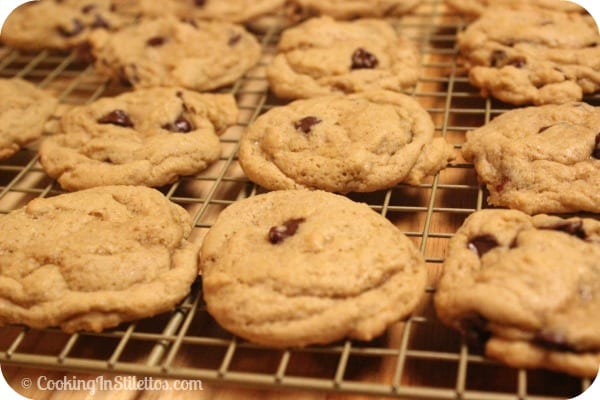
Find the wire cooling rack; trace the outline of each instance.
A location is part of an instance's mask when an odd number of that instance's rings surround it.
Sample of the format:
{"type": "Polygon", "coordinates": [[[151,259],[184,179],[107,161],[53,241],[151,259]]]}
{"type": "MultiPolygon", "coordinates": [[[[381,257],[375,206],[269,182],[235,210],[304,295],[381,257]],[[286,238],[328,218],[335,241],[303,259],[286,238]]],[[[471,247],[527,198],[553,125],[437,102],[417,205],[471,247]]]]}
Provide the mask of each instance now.
{"type": "MultiPolygon", "coordinates": [[[[430,113],[436,125],[436,132],[454,145],[458,157],[447,169],[420,186],[399,185],[388,190],[367,194],[350,194],[349,198],[364,202],[390,220],[418,245],[427,262],[430,282],[418,311],[408,321],[394,323],[382,337],[370,342],[341,341],[332,345],[298,349],[274,350],[243,341],[222,330],[206,312],[202,299],[200,278],[194,285],[191,293],[174,312],[127,324],[102,333],[78,333],[69,335],[55,329],[35,330],[14,326],[0,328],[0,365],[79,372],[125,374],[166,378],[199,379],[207,383],[260,387],[268,389],[296,389],[322,391],[345,394],[360,394],[371,397],[498,400],[511,399],[550,400],[576,396],[590,385],[590,381],[548,371],[512,369],[485,358],[479,345],[468,343],[457,333],[445,327],[436,319],[431,300],[449,239],[469,214],[484,207],[486,194],[479,186],[472,165],[464,162],[459,153],[466,131],[483,124],[511,107],[480,96],[477,90],[469,85],[457,52],[455,36],[466,24],[460,17],[447,12],[440,0],[430,0],[423,3],[415,14],[393,22],[401,34],[414,40],[422,52],[422,72],[418,84],[410,92],[430,113]]],[[[159,189],[171,200],[183,206],[193,215],[194,227],[191,240],[201,240],[221,210],[232,203],[262,191],[243,175],[236,158],[239,137],[246,125],[271,107],[284,104],[269,93],[264,69],[275,52],[280,30],[275,25],[265,33],[257,34],[264,50],[260,64],[227,90],[234,94],[242,112],[238,124],[221,137],[224,149],[221,159],[205,172],[159,189]]],[[[31,54],[0,47],[0,77],[24,77],[55,93],[63,104],[81,104],[128,90],[96,75],[91,66],[79,60],[76,54],[55,54],[47,51],[31,54]]],[[[59,186],[42,172],[34,145],[0,162],[0,213],[4,214],[24,205],[32,199],[61,193],[59,186]]],[[[598,106],[600,97],[584,99],[598,106]]]]}

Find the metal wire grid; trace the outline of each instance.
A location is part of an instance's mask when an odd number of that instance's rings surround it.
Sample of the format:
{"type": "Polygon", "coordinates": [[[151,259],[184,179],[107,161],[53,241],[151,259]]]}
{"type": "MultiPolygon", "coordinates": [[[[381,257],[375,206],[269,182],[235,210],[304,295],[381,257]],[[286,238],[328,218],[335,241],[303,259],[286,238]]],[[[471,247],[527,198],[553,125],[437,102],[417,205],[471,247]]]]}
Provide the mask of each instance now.
{"type": "MultiPolygon", "coordinates": [[[[68,335],[56,329],[34,330],[15,326],[0,328],[0,364],[64,370],[203,380],[216,383],[282,389],[294,388],[401,398],[504,400],[509,399],[545,400],[572,397],[584,391],[592,382],[546,371],[515,370],[482,357],[482,349],[438,323],[431,305],[433,287],[443,261],[447,242],[467,215],[485,206],[485,193],[478,185],[472,166],[459,158],[428,183],[413,187],[404,185],[372,194],[350,194],[351,199],[365,202],[392,221],[419,246],[427,261],[432,285],[428,288],[419,311],[407,321],[393,325],[384,336],[367,343],[344,341],[332,345],[301,349],[273,350],[239,340],[221,329],[207,314],[202,301],[201,281],[196,282],[191,293],[173,313],[131,323],[103,333],[79,333],[68,335]]],[[[417,40],[423,55],[423,72],[418,84],[410,93],[424,105],[436,123],[436,130],[459,150],[466,131],[482,124],[511,107],[482,97],[468,83],[457,55],[455,36],[464,26],[464,20],[445,12],[440,0],[431,0],[422,5],[418,13],[397,22],[398,31],[417,40]]],[[[193,240],[200,240],[221,210],[231,203],[262,191],[244,177],[236,158],[239,136],[245,126],[266,110],[282,103],[269,94],[263,69],[274,52],[278,37],[277,28],[259,36],[265,55],[259,65],[228,89],[236,95],[242,115],[238,124],[222,137],[224,152],[220,160],[205,172],[160,189],[171,200],[187,208],[194,217],[193,240]]],[[[14,50],[0,48],[0,77],[21,76],[55,91],[63,103],[82,104],[124,89],[95,75],[92,67],[78,61],[75,54],[22,54],[14,50]]],[[[61,193],[59,187],[42,172],[35,149],[26,149],[9,159],[0,162],[0,213],[7,213],[35,198],[61,193]]],[[[591,103],[600,103],[598,96],[585,100],[591,103]]]]}

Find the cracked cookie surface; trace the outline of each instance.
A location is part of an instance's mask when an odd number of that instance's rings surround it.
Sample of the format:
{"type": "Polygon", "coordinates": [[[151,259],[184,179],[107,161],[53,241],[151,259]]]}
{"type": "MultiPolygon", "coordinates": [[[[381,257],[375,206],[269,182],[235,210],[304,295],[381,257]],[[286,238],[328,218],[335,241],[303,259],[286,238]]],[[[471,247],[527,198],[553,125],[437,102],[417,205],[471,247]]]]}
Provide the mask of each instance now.
{"type": "Polygon", "coordinates": [[[463,147],[463,155],[466,160],[473,162],[480,181],[485,184],[490,193],[488,203],[495,206],[504,206],[524,211],[530,214],[543,213],[561,213],[583,211],[599,213],[600,209],[600,134],[600,108],[583,103],[568,103],[560,105],[548,105],[511,110],[495,118],[489,123],[466,134],[466,142],[463,147]]]}
{"type": "Polygon", "coordinates": [[[41,137],[44,129],[44,125],[54,112],[58,104],[58,100],[51,94],[20,78],[12,78],[8,79],[0,79],[0,159],[9,158],[25,145],[41,137]]]}
{"type": "Polygon", "coordinates": [[[418,51],[413,43],[399,36],[389,23],[381,20],[366,19],[349,22],[334,21],[330,16],[311,19],[295,27],[285,30],[281,36],[278,46],[278,53],[267,67],[267,76],[271,89],[278,97],[291,99],[312,97],[336,93],[348,93],[380,89],[399,91],[415,84],[418,78],[419,64],[418,51]]]}
{"type": "Polygon", "coordinates": [[[201,171],[221,156],[220,134],[237,121],[238,111],[233,95],[227,94],[203,94],[179,88],[156,88],[133,91],[111,98],[102,98],[89,105],[74,107],[61,118],[59,132],[43,141],[40,147],[40,161],[45,171],[59,182],[65,190],[76,190],[102,185],[121,184],[159,186],[175,181],[179,176],[192,175],[201,171]]]}
{"type": "Polygon", "coordinates": [[[90,35],[92,53],[96,60],[94,66],[99,74],[129,82],[135,89],[161,86],[179,86],[199,91],[207,91],[231,84],[257,63],[262,50],[256,39],[241,26],[225,22],[212,22],[195,19],[184,22],[172,16],[147,20],[143,20],[138,24],[124,28],[116,32],[98,31],[90,35]]]}
{"type": "Polygon", "coordinates": [[[373,17],[375,18],[399,16],[407,13],[411,11],[419,4],[419,0],[292,0],[287,2],[287,6],[292,10],[293,15],[297,18],[304,18],[312,16],[329,16],[338,20],[373,17]]]}
{"type": "Polygon", "coordinates": [[[490,95],[508,103],[518,105],[532,104],[537,105],[581,100],[583,95],[597,92],[600,88],[600,35],[592,18],[587,16],[542,10],[525,10],[491,9],[457,35],[457,43],[469,69],[469,81],[481,89],[483,95],[490,95]]]}
{"type": "Polygon", "coordinates": [[[298,346],[329,343],[346,337],[369,341],[383,332],[387,326],[409,315],[415,308],[424,292],[427,274],[424,260],[414,244],[385,218],[364,204],[354,202],[342,196],[320,191],[287,190],[258,195],[232,204],[222,212],[203,240],[200,259],[204,297],[209,313],[227,330],[251,341],[274,347],[298,346]]]}
{"type": "Polygon", "coordinates": [[[532,217],[515,210],[484,210],[470,215],[451,241],[443,272],[434,298],[437,314],[443,322],[466,333],[470,331],[478,336],[489,337],[485,346],[486,354],[515,367],[534,368],[547,368],[580,376],[595,377],[600,360],[600,321],[597,317],[600,301],[600,222],[593,219],[576,217],[567,219],[542,214],[532,217]]]}
{"type": "Polygon", "coordinates": [[[240,142],[239,161],[246,174],[251,180],[268,189],[321,189],[337,193],[375,191],[391,187],[401,182],[417,184],[446,166],[454,156],[453,148],[441,138],[434,138],[434,125],[428,113],[413,99],[403,94],[387,91],[371,91],[346,96],[336,95],[294,101],[288,105],[274,108],[262,115],[248,127],[240,142]]]}
{"type": "Polygon", "coordinates": [[[187,211],[165,198],[160,192],[149,188],[125,186],[107,186],[46,198],[36,198],[24,207],[0,217],[0,324],[23,324],[32,328],[58,327],[68,332],[83,330],[97,331],[116,326],[122,322],[148,317],[170,310],[189,293],[192,283],[198,275],[197,246],[187,240],[191,227],[191,219],[187,211]]]}

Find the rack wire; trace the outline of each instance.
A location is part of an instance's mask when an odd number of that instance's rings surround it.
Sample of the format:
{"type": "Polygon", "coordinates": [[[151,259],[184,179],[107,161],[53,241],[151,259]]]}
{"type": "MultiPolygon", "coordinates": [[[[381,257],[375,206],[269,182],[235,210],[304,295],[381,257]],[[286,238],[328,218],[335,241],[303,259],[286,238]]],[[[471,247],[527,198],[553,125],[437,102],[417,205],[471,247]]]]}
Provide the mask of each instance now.
{"type": "MultiPolygon", "coordinates": [[[[173,312],[131,323],[103,332],[66,334],[56,329],[34,330],[17,326],[0,327],[0,364],[4,365],[76,372],[127,374],[165,378],[199,379],[207,383],[281,389],[297,389],[404,399],[550,400],[572,397],[584,391],[591,383],[589,379],[579,379],[550,371],[513,369],[485,358],[479,344],[472,344],[436,319],[431,300],[449,239],[470,213],[485,207],[486,192],[479,187],[473,167],[459,156],[465,133],[512,107],[483,97],[468,83],[456,46],[456,33],[465,28],[465,20],[446,11],[441,0],[430,0],[423,3],[415,14],[393,21],[399,32],[419,44],[422,56],[422,72],[418,84],[409,93],[427,109],[436,124],[436,132],[454,145],[458,157],[450,166],[426,183],[417,186],[399,185],[388,190],[367,194],[349,194],[353,200],[364,202],[390,220],[418,245],[427,262],[430,282],[418,311],[406,321],[396,323],[381,337],[369,342],[342,341],[332,345],[296,349],[274,350],[243,341],[222,330],[206,312],[201,294],[201,278],[193,285],[192,292],[173,312]]],[[[263,58],[259,64],[227,90],[234,94],[242,112],[238,124],[221,137],[224,149],[221,159],[204,172],[159,189],[172,201],[185,207],[193,217],[192,240],[200,241],[221,210],[234,202],[262,192],[243,175],[236,158],[239,138],[245,127],[269,108],[284,104],[269,93],[264,69],[275,52],[280,31],[275,26],[265,33],[257,34],[263,48],[263,58]]],[[[128,90],[115,83],[97,76],[91,66],[79,60],[75,53],[57,54],[48,51],[32,54],[0,47],[0,77],[20,76],[56,93],[63,104],[81,104],[128,90]]],[[[34,145],[0,162],[0,213],[5,214],[24,205],[32,199],[61,193],[59,186],[42,172],[34,145]]],[[[598,105],[600,97],[587,97],[586,102],[598,105]]]]}

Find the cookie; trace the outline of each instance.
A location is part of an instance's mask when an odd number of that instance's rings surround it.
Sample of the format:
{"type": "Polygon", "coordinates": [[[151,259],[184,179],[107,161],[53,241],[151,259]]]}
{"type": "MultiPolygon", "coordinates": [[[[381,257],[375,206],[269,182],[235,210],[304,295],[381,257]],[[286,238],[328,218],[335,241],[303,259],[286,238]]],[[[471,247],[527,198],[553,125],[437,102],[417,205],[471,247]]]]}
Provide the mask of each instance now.
{"type": "Polygon", "coordinates": [[[466,160],[473,162],[479,179],[489,190],[488,204],[518,209],[530,214],[543,213],[564,213],[582,211],[600,213],[600,134],[600,108],[583,103],[569,103],[560,105],[548,105],[511,110],[495,118],[490,123],[466,133],[466,142],[463,147],[463,155],[466,160]]]}
{"type": "Polygon", "coordinates": [[[0,303],[0,325],[20,324],[35,328],[58,327],[67,332],[81,331],[97,331],[116,326],[122,322],[148,317],[171,310],[189,293],[191,284],[198,275],[197,246],[186,239],[191,230],[191,219],[184,209],[169,201],[159,192],[151,188],[124,186],[109,186],[46,198],[37,198],[22,208],[0,216],[0,303]]]}
{"type": "Polygon", "coordinates": [[[221,147],[218,135],[236,122],[238,111],[232,94],[202,94],[178,88],[155,88],[126,93],[112,98],[102,98],[88,105],[76,106],[61,117],[59,132],[43,141],[40,147],[40,162],[48,175],[56,179],[65,190],[76,190],[104,185],[134,185],[159,186],[173,182],[180,176],[197,174],[221,156],[221,147]]]}
{"type": "Polygon", "coordinates": [[[366,18],[371,17],[375,18],[399,16],[411,11],[419,4],[419,0],[288,0],[287,7],[290,13],[296,18],[302,19],[314,16],[329,16],[338,20],[346,20],[358,18],[366,18]]]}
{"type": "Polygon", "coordinates": [[[224,22],[213,22],[194,20],[183,22],[171,16],[149,20],[143,20],[138,24],[126,27],[116,32],[99,31],[90,36],[92,53],[96,60],[94,65],[99,74],[127,81],[136,89],[160,86],[179,86],[199,91],[207,91],[231,84],[258,62],[261,52],[260,46],[255,38],[240,26],[224,22]]]}
{"type": "Polygon", "coordinates": [[[51,49],[64,50],[76,47],[85,43],[91,32],[98,30],[113,30],[132,22],[131,20],[118,15],[109,10],[107,1],[95,0],[69,0],[64,2],[49,0],[42,0],[27,3],[13,11],[6,20],[2,28],[1,41],[8,46],[19,49],[32,50],[51,49]]]}
{"type": "Polygon", "coordinates": [[[549,10],[565,12],[582,13],[584,10],[577,4],[570,1],[554,0],[529,0],[525,2],[521,0],[443,0],[450,9],[469,16],[478,16],[484,13],[488,8],[500,6],[510,8],[537,8],[549,10]]]}
{"type": "Polygon", "coordinates": [[[461,54],[465,57],[471,83],[480,89],[483,96],[491,96],[514,105],[562,103],[581,100],[583,95],[597,92],[600,88],[600,34],[591,16],[543,10],[527,10],[491,9],[483,14],[464,31],[458,34],[457,41],[461,54]]]}
{"type": "Polygon", "coordinates": [[[369,19],[347,22],[334,21],[330,16],[311,19],[295,27],[285,30],[281,36],[278,46],[278,53],[267,67],[267,76],[271,89],[276,96],[288,99],[305,98],[337,93],[349,93],[380,89],[399,91],[415,84],[419,74],[419,55],[414,44],[398,35],[386,21],[369,19]]]}
{"type": "Polygon", "coordinates": [[[399,93],[388,91],[371,91],[344,96],[334,95],[294,101],[288,105],[273,108],[259,117],[250,125],[240,141],[239,162],[249,179],[268,189],[320,189],[338,193],[375,191],[392,187],[401,182],[418,184],[426,177],[435,174],[454,158],[453,147],[440,138],[434,138],[434,125],[429,115],[414,99],[399,93]]]}
{"type": "Polygon", "coordinates": [[[208,311],[223,328],[250,341],[273,347],[290,347],[329,343],[344,338],[369,340],[382,334],[388,325],[408,316],[417,306],[426,286],[426,265],[415,245],[385,218],[364,204],[356,203],[342,196],[320,191],[289,190],[271,192],[236,202],[224,210],[204,238],[200,255],[204,298],[208,311]]]}
{"type": "Polygon", "coordinates": [[[25,145],[39,138],[44,130],[44,125],[56,109],[58,101],[53,95],[20,78],[12,78],[8,79],[0,79],[0,160],[10,157],[25,145]]]}
{"type": "Polygon", "coordinates": [[[600,363],[600,321],[597,317],[600,303],[600,221],[578,217],[566,219],[542,214],[532,217],[515,210],[484,210],[470,215],[450,242],[448,253],[434,299],[438,317],[448,325],[487,340],[485,347],[486,354],[515,367],[532,368],[546,368],[579,376],[595,377],[600,363]]]}

